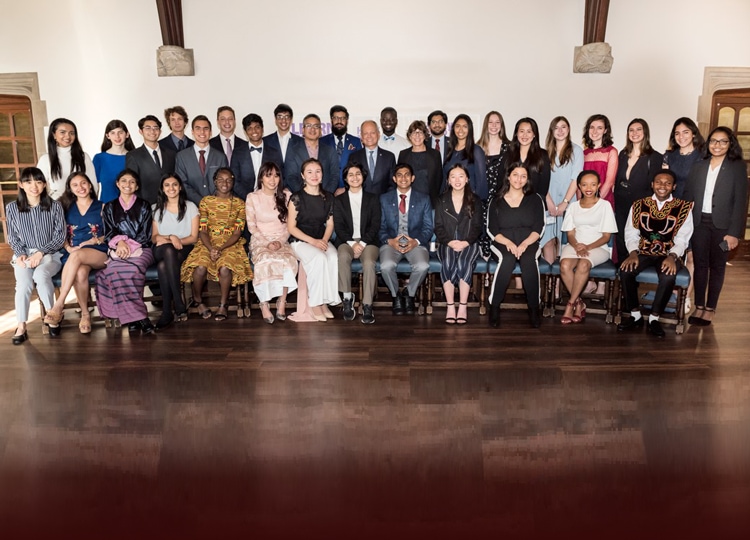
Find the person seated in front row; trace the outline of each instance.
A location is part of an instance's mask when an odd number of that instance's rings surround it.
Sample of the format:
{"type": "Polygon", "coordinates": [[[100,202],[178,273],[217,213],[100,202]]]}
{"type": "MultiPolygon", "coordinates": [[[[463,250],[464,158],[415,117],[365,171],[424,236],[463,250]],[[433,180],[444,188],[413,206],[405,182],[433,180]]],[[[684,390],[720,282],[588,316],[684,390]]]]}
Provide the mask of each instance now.
{"type": "Polygon", "coordinates": [[[622,285],[626,311],[630,312],[631,318],[617,325],[619,332],[643,327],[644,321],[640,311],[636,276],[648,267],[655,267],[658,277],[658,282],[647,327],[650,333],[657,337],[664,337],[665,333],[659,321],[659,317],[667,306],[675,284],[677,273],[682,266],[681,258],[687,247],[693,232],[692,203],[672,197],[677,178],[671,170],[663,170],[654,177],[651,185],[655,195],[635,201],[632,206],[625,225],[625,244],[629,255],[620,265],[620,280],[622,285]]]}
{"type": "Polygon", "coordinates": [[[545,219],[544,203],[540,195],[535,193],[529,179],[529,167],[521,161],[509,164],[502,186],[488,206],[487,230],[492,241],[491,250],[499,260],[491,288],[489,322],[491,326],[497,328],[500,324],[500,307],[511,278],[516,262],[520,263],[522,284],[526,294],[530,323],[533,328],[539,328],[541,324],[540,313],[540,281],[538,263],[540,251],[540,239],[544,229],[545,219]]]}
{"type": "Polygon", "coordinates": [[[368,175],[366,168],[358,163],[350,163],[344,168],[343,177],[349,189],[334,198],[334,227],[336,235],[335,242],[338,254],[339,291],[343,294],[343,316],[345,320],[353,320],[356,314],[354,308],[354,294],[351,289],[352,277],[351,263],[353,259],[360,259],[363,269],[363,306],[362,323],[371,324],[375,322],[372,303],[377,284],[375,265],[379,255],[378,240],[381,216],[381,208],[379,196],[363,190],[363,185],[368,175]]]}
{"type": "Polygon", "coordinates": [[[219,282],[221,298],[214,320],[223,321],[228,317],[228,299],[231,287],[246,283],[254,277],[244,247],[244,240],[241,235],[245,227],[245,206],[243,201],[233,195],[234,177],[230,169],[221,166],[214,174],[213,182],[216,187],[215,194],[204,197],[200,202],[199,240],[182,265],[181,278],[182,282],[192,282],[192,298],[188,307],[197,307],[199,315],[204,319],[210,318],[213,314],[203,301],[202,296],[203,287],[207,279],[219,282]]]}
{"type": "Polygon", "coordinates": [[[607,261],[611,256],[608,244],[611,234],[617,232],[614,213],[610,204],[599,197],[600,179],[596,171],[582,171],[577,178],[577,186],[582,194],[582,198],[570,204],[564,217],[561,230],[567,232],[568,242],[563,246],[560,257],[560,272],[562,280],[570,295],[565,311],[561,319],[562,324],[580,323],[586,318],[586,306],[580,297],[588,281],[591,268],[607,261]]]}
{"type": "Polygon", "coordinates": [[[59,201],[64,209],[67,228],[67,238],[63,247],[64,253],[61,261],[63,265],[61,285],[57,299],[44,318],[44,323],[54,328],[62,321],[65,301],[70,289],[74,288],[81,311],[81,318],[78,328],[83,335],[91,332],[91,319],[88,307],[90,286],[89,275],[92,269],[102,269],[107,263],[107,246],[104,240],[104,227],[102,217],[103,203],[97,199],[87,174],[77,171],[70,174],[66,182],[65,190],[59,201]]]}
{"type": "Polygon", "coordinates": [[[412,167],[407,164],[398,164],[393,179],[396,185],[396,189],[381,195],[380,256],[381,274],[393,298],[392,310],[394,315],[413,314],[415,307],[415,296],[429,270],[429,246],[433,233],[433,214],[429,196],[410,189],[415,179],[412,167]],[[404,258],[409,262],[411,269],[408,285],[403,291],[399,291],[396,267],[399,261],[404,258]]]}
{"type": "Polygon", "coordinates": [[[435,233],[438,244],[437,253],[441,263],[441,280],[447,303],[446,324],[467,324],[467,304],[476,261],[480,254],[480,248],[478,241],[482,233],[483,221],[483,209],[481,200],[471,191],[468,168],[460,162],[449,167],[447,179],[449,189],[439,197],[435,210],[435,233]],[[456,287],[459,287],[459,306],[456,312],[454,301],[456,287]]]}

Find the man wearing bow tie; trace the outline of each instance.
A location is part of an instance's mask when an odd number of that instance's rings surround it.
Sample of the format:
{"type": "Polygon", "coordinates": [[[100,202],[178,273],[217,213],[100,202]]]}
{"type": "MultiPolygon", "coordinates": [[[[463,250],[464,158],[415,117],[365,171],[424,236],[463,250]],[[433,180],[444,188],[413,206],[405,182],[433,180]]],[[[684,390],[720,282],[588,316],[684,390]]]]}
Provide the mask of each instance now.
{"type": "MultiPolygon", "coordinates": [[[[351,153],[362,148],[361,139],[347,133],[348,127],[349,114],[345,106],[339,105],[335,105],[330,109],[331,129],[331,133],[320,138],[320,144],[334,147],[339,159],[339,167],[341,171],[346,167],[351,153]]],[[[342,175],[339,179],[338,189],[335,192],[335,196],[343,193],[345,186],[342,175]]]]}
{"type": "Polygon", "coordinates": [[[262,164],[271,161],[277,164],[283,172],[283,159],[280,151],[268,144],[264,144],[263,138],[264,128],[263,120],[258,114],[250,113],[243,118],[242,122],[243,128],[248,138],[248,142],[241,141],[234,150],[230,167],[235,177],[234,192],[237,197],[245,200],[248,194],[256,190],[258,186],[257,172],[262,164]]]}
{"type": "Polygon", "coordinates": [[[400,152],[412,146],[410,142],[405,138],[395,133],[395,130],[398,124],[398,120],[397,111],[392,107],[386,107],[381,111],[380,124],[382,131],[382,135],[379,142],[380,147],[391,152],[398,159],[400,152]]]}

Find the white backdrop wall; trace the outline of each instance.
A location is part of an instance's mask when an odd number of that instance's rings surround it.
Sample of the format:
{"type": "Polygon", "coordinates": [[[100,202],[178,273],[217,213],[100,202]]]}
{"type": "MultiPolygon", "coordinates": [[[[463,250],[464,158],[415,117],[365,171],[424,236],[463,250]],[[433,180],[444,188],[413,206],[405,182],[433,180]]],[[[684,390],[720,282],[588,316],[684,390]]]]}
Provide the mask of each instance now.
{"type": "Polygon", "coordinates": [[[462,112],[473,116],[477,136],[484,113],[494,108],[503,113],[509,132],[518,118],[529,115],[538,120],[544,138],[550,118],[561,113],[569,117],[577,140],[587,116],[598,111],[611,117],[616,147],[623,146],[627,122],[638,115],[650,122],[654,147],[663,151],[673,119],[685,115],[695,118],[705,66],[750,66],[750,2],[743,0],[616,0],[611,3],[607,36],[615,59],[612,74],[572,74],[573,47],[582,43],[584,0],[407,0],[382,0],[375,2],[278,0],[271,2],[237,0],[183,1],[185,46],[195,51],[196,76],[157,78],[155,52],[161,41],[155,0],[0,0],[3,28],[0,73],[37,71],[42,99],[46,101],[49,121],[61,115],[76,121],[83,146],[91,156],[98,152],[105,124],[114,117],[126,121],[138,146],[137,119],[148,113],[161,117],[164,107],[183,104],[191,116],[204,113],[213,120],[218,105],[230,104],[239,116],[255,111],[266,119],[266,132],[273,131],[272,110],[279,101],[291,104],[298,124],[307,112],[317,112],[325,121],[331,104],[346,104],[354,124],[377,116],[384,105],[398,108],[400,120],[399,132],[404,133],[409,122],[441,107],[451,118],[462,112]]]}

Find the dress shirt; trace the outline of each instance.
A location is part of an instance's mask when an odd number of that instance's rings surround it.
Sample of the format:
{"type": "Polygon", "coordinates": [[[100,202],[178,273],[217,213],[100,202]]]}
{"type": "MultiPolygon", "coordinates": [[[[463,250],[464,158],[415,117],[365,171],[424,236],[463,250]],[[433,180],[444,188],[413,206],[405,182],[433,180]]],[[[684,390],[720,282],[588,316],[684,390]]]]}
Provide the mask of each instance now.
{"type": "Polygon", "coordinates": [[[381,135],[381,137],[378,146],[393,153],[397,159],[402,150],[409,148],[413,145],[405,138],[395,133],[391,136],[381,135]]]}
{"type": "Polygon", "coordinates": [[[175,147],[179,150],[179,145],[180,141],[183,141],[183,145],[184,145],[183,149],[187,148],[187,138],[180,139],[173,134],[175,133],[170,133],[170,137],[171,137],[175,147]]]}
{"type": "MultiPolygon", "coordinates": [[[[361,239],[361,212],[363,195],[363,191],[361,188],[357,193],[349,192],[349,198],[352,216],[352,221],[353,227],[352,238],[357,239],[361,239]]],[[[356,241],[352,240],[347,242],[352,247],[357,243],[361,243],[363,247],[367,245],[364,241],[356,241]]]]}
{"type": "Polygon", "coordinates": [[[256,176],[254,189],[258,189],[258,178],[259,170],[261,166],[262,162],[262,158],[263,146],[256,147],[252,143],[248,143],[250,150],[250,154],[253,165],[253,168],[256,176]],[[253,150],[256,148],[260,149],[260,151],[253,150]]]}
{"type": "MultiPolygon", "coordinates": [[[[693,223],[692,212],[690,212],[682,226],[673,239],[674,244],[669,253],[674,253],[679,258],[681,258],[688,246],[693,233],[694,225],[693,223]]],[[[625,226],[625,243],[629,254],[638,250],[641,233],[639,229],[633,227],[632,220],[632,208],[631,206],[625,226]]],[[[668,202],[673,201],[673,195],[663,202],[659,202],[654,194],[652,198],[657,204],[659,211],[668,202]]]]}
{"type": "Polygon", "coordinates": [[[374,175],[374,172],[377,165],[378,157],[378,145],[372,149],[364,147],[366,155],[365,156],[367,163],[368,171],[370,167],[370,157],[372,151],[372,157],[373,165],[371,173],[371,176],[374,175]]]}
{"type": "Polygon", "coordinates": [[[709,165],[706,180],[703,202],[702,209],[702,213],[711,214],[713,205],[713,194],[716,182],[721,168],[721,163],[716,168],[712,169],[709,161],[709,165]]]}
{"type": "Polygon", "coordinates": [[[144,143],[146,148],[155,164],[157,163],[154,159],[154,152],[155,150],[159,158],[159,161],[160,169],[163,164],[163,159],[159,144],[158,145],[158,141],[155,148],[151,148],[151,147],[144,143]]]}
{"type": "Polygon", "coordinates": [[[200,151],[205,151],[204,155],[204,159],[208,162],[208,157],[210,150],[210,146],[208,143],[205,147],[201,148],[200,148],[197,143],[193,145],[193,146],[196,157],[196,158],[199,162],[200,158],[200,151]]]}
{"type": "Polygon", "coordinates": [[[277,131],[277,137],[278,137],[283,160],[287,159],[286,158],[286,154],[289,143],[292,137],[291,130],[284,135],[280,135],[277,131]]]}

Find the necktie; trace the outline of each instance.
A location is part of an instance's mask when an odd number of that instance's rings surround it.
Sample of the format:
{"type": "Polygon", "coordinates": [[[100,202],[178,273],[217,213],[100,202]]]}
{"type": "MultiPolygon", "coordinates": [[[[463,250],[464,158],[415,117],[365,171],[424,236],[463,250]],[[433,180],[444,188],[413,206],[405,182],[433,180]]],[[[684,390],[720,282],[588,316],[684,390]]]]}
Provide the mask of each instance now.
{"type": "Polygon", "coordinates": [[[344,149],[343,142],[343,137],[338,138],[338,142],[336,148],[337,153],[339,157],[342,155],[344,149]]]}
{"type": "Polygon", "coordinates": [[[205,150],[199,150],[200,157],[199,160],[199,165],[202,175],[205,175],[206,171],[205,150]]]}
{"type": "Polygon", "coordinates": [[[370,174],[371,178],[374,173],[375,168],[374,155],[373,157],[374,151],[369,151],[369,159],[368,164],[370,172],[370,174]]]}
{"type": "Polygon", "coordinates": [[[180,139],[178,143],[178,151],[182,150],[186,147],[185,146],[184,140],[180,139]]]}
{"type": "Polygon", "coordinates": [[[406,195],[404,194],[400,194],[400,197],[399,210],[401,214],[405,214],[406,212],[406,195]]]}
{"type": "Polygon", "coordinates": [[[231,143],[229,138],[226,138],[226,154],[228,162],[231,162],[232,150],[232,148],[231,143]]]}
{"type": "Polygon", "coordinates": [[[250,146],[250,150],[251,152],[256,151],[259,153],[262,153],[263,148],[262,147],[258,147],[250,146]]]}
{"type": "Polygon", "coordinates": [[[440,146],[440,140],[438,139],[436,139],[435,144],[435,151],[436,149],[439,153],[441,151],[440,146]]]}
{"type": "Polygon", "coordinates": [[[159,156],[156,150],[153,150],[153,157],[157,168],[161,170],[161,163],[159,157],[159,156]]]}

